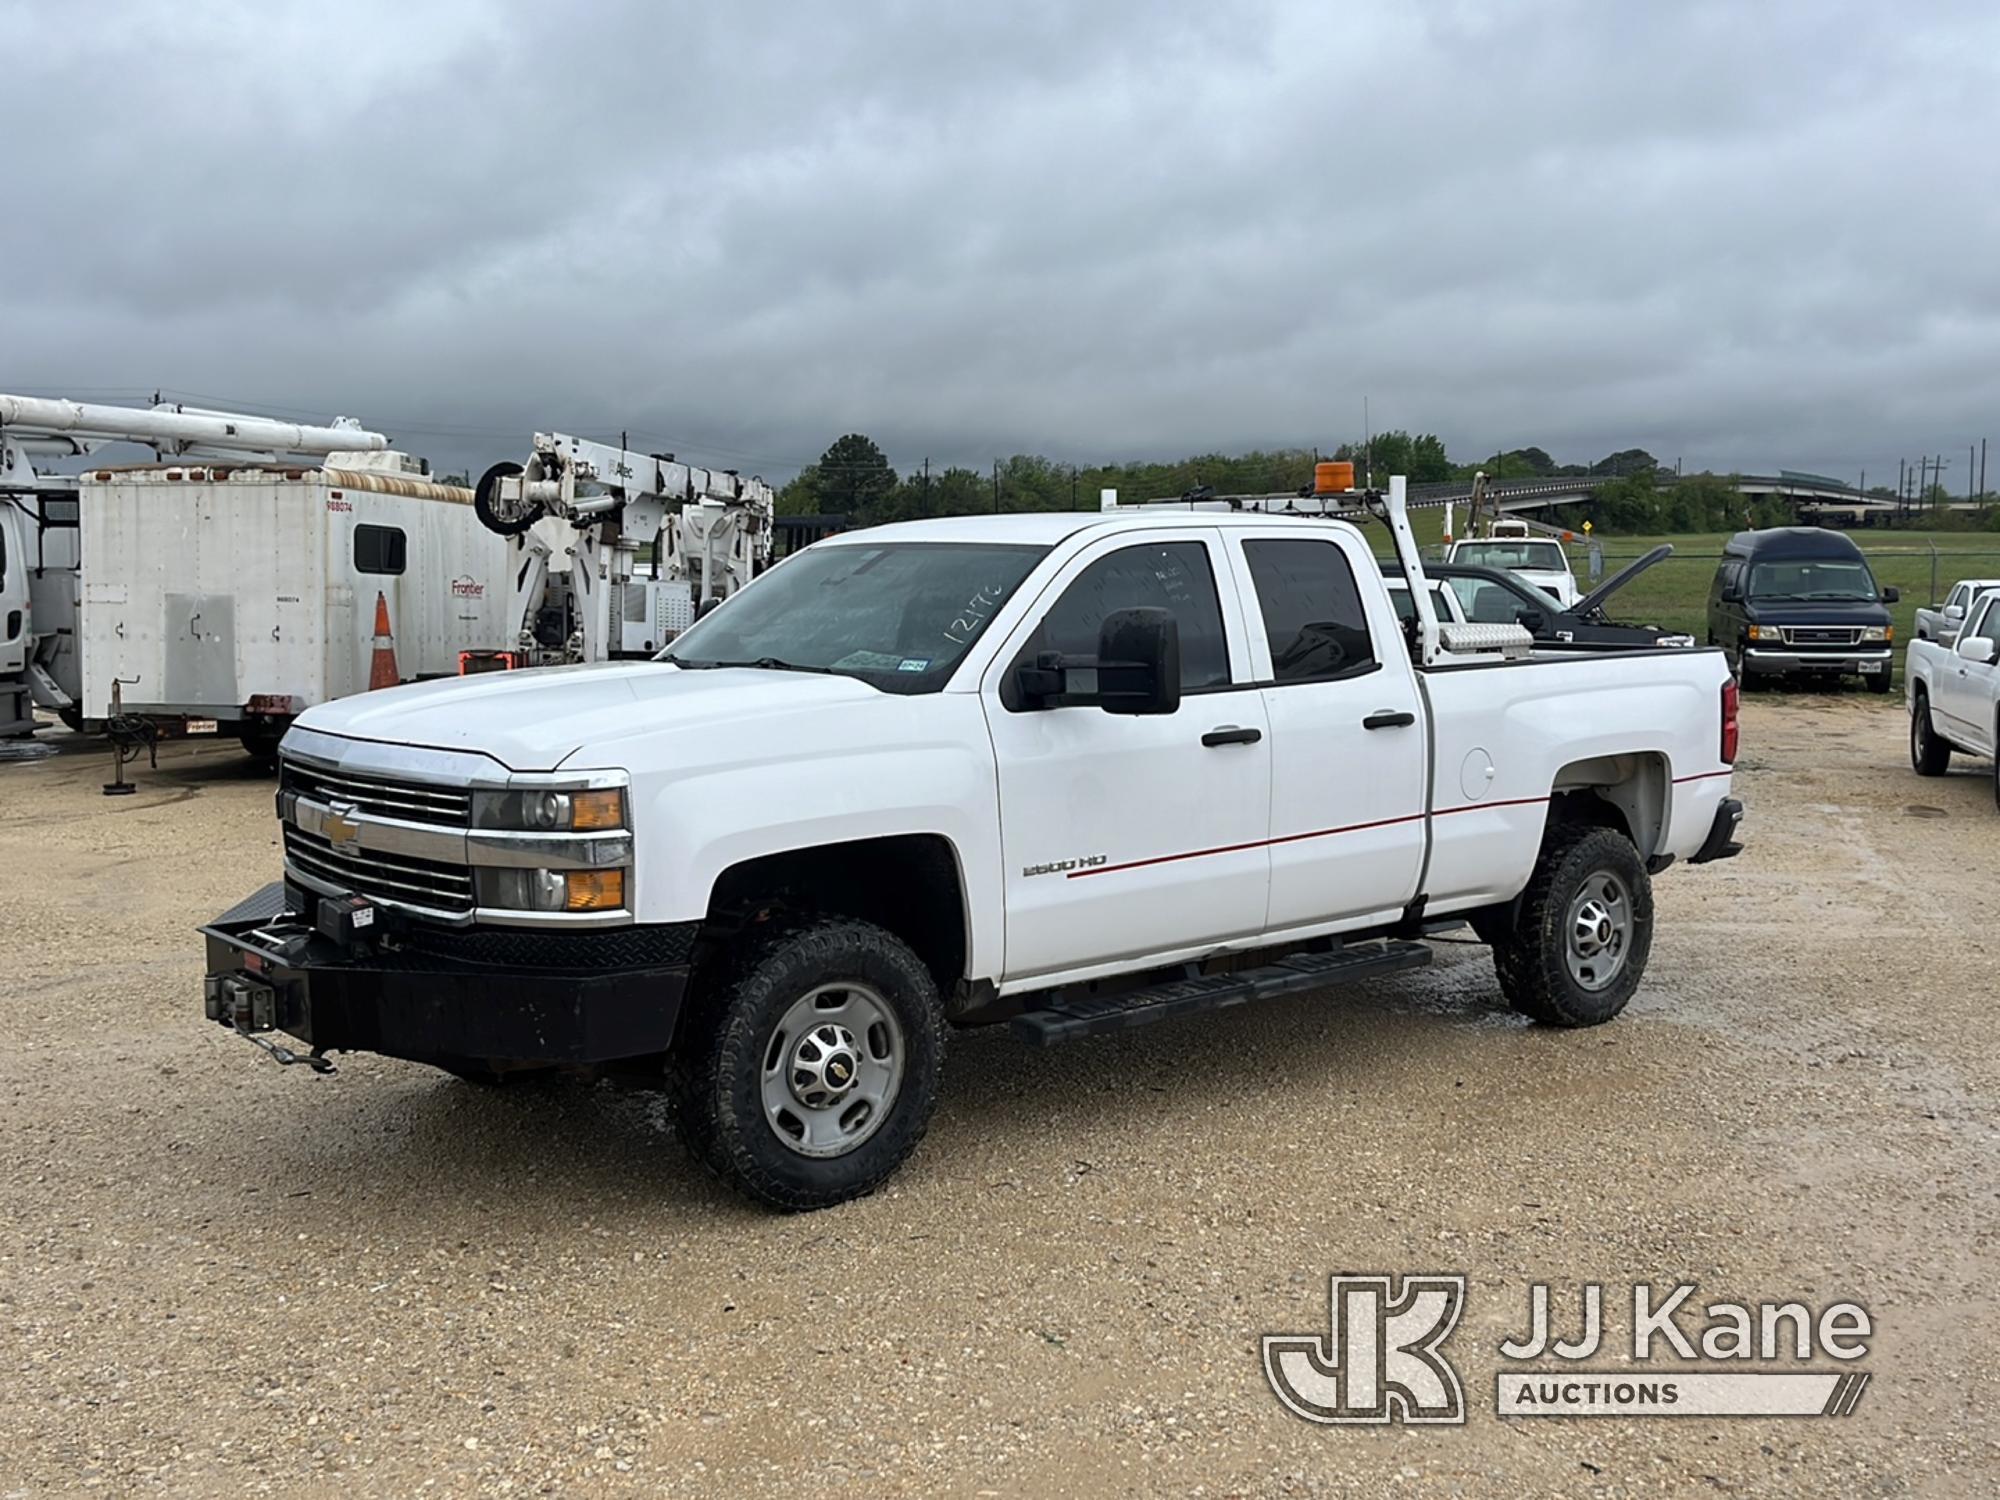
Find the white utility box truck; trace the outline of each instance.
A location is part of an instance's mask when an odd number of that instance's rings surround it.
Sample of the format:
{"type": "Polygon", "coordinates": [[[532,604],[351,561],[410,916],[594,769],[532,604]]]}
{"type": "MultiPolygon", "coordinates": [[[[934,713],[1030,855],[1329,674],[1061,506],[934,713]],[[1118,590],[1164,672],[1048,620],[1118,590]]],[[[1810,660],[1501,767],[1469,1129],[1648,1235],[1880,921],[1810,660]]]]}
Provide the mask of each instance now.
{"type": "Polygon", "coordinates": [[[509,599],[508,543],[479,523],[470,490],[434,482],[422,460],[388,449],[388,438],[347,422],[312,428],[230,413],[108,407],[0,395],[0,552],[0,684],[0,719],[12,705],[16,733],[33,729],[27,698],[81,728],[122,715],[162,728],[214,727],[265,757],[304,708],[351,692],[458,672],[461,653],[503,640],[509,599]],[[49,458],[86,458],[109,442],[154,446],[161,462],[48,472],[49,458]]]}
{"type": "Polygon", "coordinates": [[[292,1063],[347,1049],[419,1060],[483,1082],[553,1067],[670,1085],[695,1154],[748,1195],[786,1210],[823,1206],[872,1190],[925,1134],[950,1028],[1006,1020],[1029,1043],[1057,1042],[1406,969],[1429,961],[1428,934],[1467,923],[1493,947],[1500,990],[1518,1011],[1552,1026],[1593,1026],[1620,1013],[1642,978],[1651,946],[1656,874],[1736,853],[1737,688],[1720,651],[1643,648],[1542,656],[1519,625],[1439,624],[1397,482],[1369,503],[1392,533],[1412,617],[1406,627],[1358,527],[1314,516],[1173,511],[961,517],[846,532],[786,560],[703,616],[656,659],[413,685],[311,708],[280,747],[283,876],[207,926],[206,1014],[292,1063]]]}

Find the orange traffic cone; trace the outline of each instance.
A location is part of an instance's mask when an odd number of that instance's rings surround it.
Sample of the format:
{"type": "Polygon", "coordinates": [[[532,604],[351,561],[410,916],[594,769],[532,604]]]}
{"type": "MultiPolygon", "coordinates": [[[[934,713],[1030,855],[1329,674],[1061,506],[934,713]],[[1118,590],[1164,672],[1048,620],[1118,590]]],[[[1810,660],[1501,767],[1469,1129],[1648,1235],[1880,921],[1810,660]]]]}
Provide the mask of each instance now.
{"type": "Polygon", "coordinates": [[[374,634],[369,686],[370,690],[398,685],[399,676],[388,609],[384,594],[378,591],[374,625],[374,634]]]}

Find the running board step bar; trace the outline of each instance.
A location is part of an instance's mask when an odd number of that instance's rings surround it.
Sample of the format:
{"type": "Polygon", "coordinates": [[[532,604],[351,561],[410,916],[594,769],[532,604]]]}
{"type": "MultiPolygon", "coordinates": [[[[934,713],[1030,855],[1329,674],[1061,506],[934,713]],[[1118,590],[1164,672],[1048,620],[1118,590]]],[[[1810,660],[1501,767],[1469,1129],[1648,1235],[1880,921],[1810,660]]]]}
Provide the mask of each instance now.
{"type": "Polygon", "coordinates": [[[1044,1045],[1132,1027],[1428,965],[1434,956],[1431,947],[1419,942],[1389,940],[1346,947],[1333,952],[1297,954],[1261,968],[1187,978],[1106,996],[1058,991],[1046,1005],[1014,1018],[1009,1025],[1017,1038],[1044,1045]]]}

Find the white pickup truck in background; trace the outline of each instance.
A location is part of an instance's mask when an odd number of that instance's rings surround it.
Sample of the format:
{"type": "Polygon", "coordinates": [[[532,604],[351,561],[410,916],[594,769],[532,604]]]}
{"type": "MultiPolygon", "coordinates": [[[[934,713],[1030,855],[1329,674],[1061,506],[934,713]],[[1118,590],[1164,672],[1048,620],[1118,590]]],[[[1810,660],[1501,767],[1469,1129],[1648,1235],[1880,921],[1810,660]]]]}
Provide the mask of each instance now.
{"type": "MultiPolygon", "coordinates": [[[[2000,754],[2000,588],[1979,594],[1950,646],[1924,639],[1913,640],[1908,649],[1905,672],[1906,700],[1911,718],[1911,759],[1917,774],[1936,777],[1947,772],[1954,750],[1983,758],[2000,754]]],[[[1993,769],[1996,805],[2000,805],[2000,758],[1993,769]]]]}
{"type": "Polygon", "coordinates": [[[1657,872],[1735,854],[1736,686],[1719,651],[1643,649],[1540,657],[1517,625],[1439,624],[1396,483],[1372,503],[1392,532],[1415,617],[1405,627],[1361,531],[1329,519],[1169,511],[944,518],[837,535],[784,562],[699,621],[656,661],[499,674],[385,690],[310,709],[280,753],[284,876],[208,926],[206,1012],[279,1056],[324,1068],[327,1050],[378,1051],[487,1081],[549,1066],[671,1084],[685,1138],[716,1173],[759,1200],[787,1210],[827,1205],[871,1190],[910,1154],[930,1120],[948,1028],[1005,1020],[1030,1043],[1061,1041],[1427,963],[1427,934],[1468,922],[1493,948],[1500,990],[1518,1012],[1554,1026],[1596,1025],[1622,1011],[1646,969],[1657,872]],[[269,1041],[272,1030],[302,1039],[310,1059],[269,1041]]]}
{"type": "Polygon", "coordinates": [[[2000,588],[2000,579],[1959,580],[1952,587],[1942,605],[1936,608],[1920,608],[1915,615],[1915,638],[1949,646],[1955,641],[1970,609],[1985,591],[2000,588]]]}
{"type": "Polygon", "coordinates": [[[1465,538],[1450,543],[1445,560],[1451,564],[1502,569],[1514,573],[1552,597],[1566,610],[1577,603],[1581,593],[1564,547],[1555,538],[1532,536],[1522,522],[1504,519],[1493,523],[1489,537],[1465,538]]]}

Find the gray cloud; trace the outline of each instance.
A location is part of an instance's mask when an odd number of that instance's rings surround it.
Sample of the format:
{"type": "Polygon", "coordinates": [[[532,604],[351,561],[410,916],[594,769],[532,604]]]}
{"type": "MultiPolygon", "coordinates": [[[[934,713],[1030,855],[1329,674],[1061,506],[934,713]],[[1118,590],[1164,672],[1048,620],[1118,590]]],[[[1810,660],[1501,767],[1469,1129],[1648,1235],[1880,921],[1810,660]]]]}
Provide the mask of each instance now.
{"type": "Polygon", "coordinates": [[[871,432],[903,466],[1035,450],[1080,461],[1346,439],[1367,395],[1377,423],[1437,430],[1460,455],[1531,442],[1579,460],[1632,444],[1713,468],[1789,466],[1892,475],[1899,455],[1963,452],[2000,415],[2000,263],[1990,150],[2000,135],[2000,14],[1983,5],[1436,3],[1372,10],[1301,3],[732,4],[212,4],[0,5],[11,61],[0,116],[10,150],[0,387],[137,397],[155,386],[318,416],[350,411],[449,465],[516,455],[536,426],[637,437],[781,476],[850,427],[871,432]]]}

